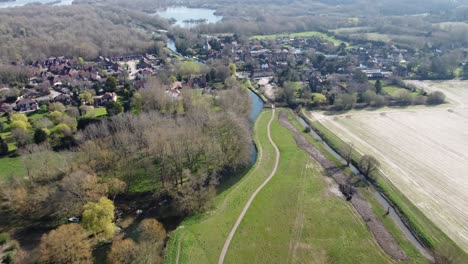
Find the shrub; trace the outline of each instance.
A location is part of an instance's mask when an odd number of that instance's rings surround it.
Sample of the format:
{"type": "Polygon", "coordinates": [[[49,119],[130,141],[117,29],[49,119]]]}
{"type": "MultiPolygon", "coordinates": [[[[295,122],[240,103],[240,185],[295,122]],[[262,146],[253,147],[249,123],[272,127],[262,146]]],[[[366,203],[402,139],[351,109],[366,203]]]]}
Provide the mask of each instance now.
{"type": "Polygon", "coordinates": [[[8,233],[0,233],[0,245],[3,245],[7,243],[10,239],[10,237],[8,233]]]}
{"type": "Polygon", "coordinates": [[[445,98],[446,98],[445,94],[439,91],[435,91],[428,96],[427,100],[427,104],[432,105],[436,105],[441,104],[445,102],[445,98]]]}

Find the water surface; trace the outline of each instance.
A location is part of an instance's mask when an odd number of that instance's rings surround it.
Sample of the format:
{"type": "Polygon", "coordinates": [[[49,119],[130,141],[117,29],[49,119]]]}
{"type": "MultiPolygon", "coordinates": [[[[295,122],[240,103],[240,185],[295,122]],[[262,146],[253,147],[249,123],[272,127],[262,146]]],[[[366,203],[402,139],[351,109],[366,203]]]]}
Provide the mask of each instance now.
{"type": "MultiPolygon", "coordinates": [[[[23,6],[28,4],[37,3],[46,4],[50,4],[58,1],[56,0],[15,0],[17,1],[9,2],[0,2],[0,8],[16,7],[23,6]]],[[[58,3],[52,5],[71,5],[73,1],[74,0],[62,0],[58,3]]]]}
{"type": "Polygon", "coordinates": [[[156,12],[155,14],[166,19],[170,19],[172,18],[176,20],[175,25],[185,28],[191,28],[201,24],[199,23],[186,22],[189,20],[195,20],[204,19],[207,21],[204,23],[215,23],[221,21],[223,17],[215,15],[215,10],[211,9],[199,8],[177,7],[169,7],[169,8],[156,12]]]}

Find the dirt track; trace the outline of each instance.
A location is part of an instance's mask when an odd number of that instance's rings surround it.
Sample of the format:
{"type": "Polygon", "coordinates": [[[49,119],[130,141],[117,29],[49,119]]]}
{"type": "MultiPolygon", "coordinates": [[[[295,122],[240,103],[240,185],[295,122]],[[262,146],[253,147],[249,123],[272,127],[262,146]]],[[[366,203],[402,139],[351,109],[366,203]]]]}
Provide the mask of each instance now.
{"type": "Polygon", "coordinates": [[[271,134],[271,125],[275,117],[275,109],[273,106],[272,111],[272,115],[267,127],[268,138],[275,150],[276,154],[275,164],[273,169],[271,173],[267,179],[259,186],[251,196],[246,204],[243,209],[241,213],[236,221],[227,238],[224,245],[218,261],[219,264],[223,264],[223,263],[231,242],[238,228],[244,217],[258,193],[264,188],[273,177],[276,173],[279,165],[280,158],[280,154],[279,150],[277,146],[272,139],[271,134]]]}
{"type": "MultiPolygon", "coordinates": [[[[356,210],[368,226],[378,243],[385,252],[395,260],[400,260],[407,259],[407,256],[384,226],[380,220],[372,210],[370,204],[357,192],[350,201],[356,210]]],[[[294,138],[298,146],[303,149],[323,166],[328,174],[339,184],[345,184],[346,182],[347,176],[340,171],[342,170],[338,168],[310,143],[289,121],[285,112],[281,112],[279,116],[279,123],[295,134],[294,138]]]]}

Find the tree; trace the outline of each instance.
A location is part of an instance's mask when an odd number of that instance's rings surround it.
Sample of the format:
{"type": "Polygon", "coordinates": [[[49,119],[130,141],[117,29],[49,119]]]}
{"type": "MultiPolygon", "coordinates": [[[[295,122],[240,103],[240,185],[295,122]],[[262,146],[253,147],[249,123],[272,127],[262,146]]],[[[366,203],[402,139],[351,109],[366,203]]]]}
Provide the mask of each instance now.
{"type": "Polygon", "coordinates": [[[61,103],[59,102],[56,102],[49,104],[48,109],[50,112],[56,111],[60,111],[58,112],[64,113],[66,109],[66,107],[61,103]]]}
{"type": "MultiPolygon", "coordinates": [[[[11,131],[11,132],[14,139],[17,143],[17,147],[20,148],[26,146],[29,140],[29,135],[28,131],[20,128],[16,128],[11,131]]],[[[19,120],[18,122],[20,122],[19,120]]]]}
{"type": "Polygon", "coordinates": [[[93,263],[92,254],[92,248],[85,230],[78,224],[66,224],[68,225],[63,225],[47,234],[42,237],[39,249],[40,253],[40,263],[57,263],[61,264],[76,263],[93,263]]]}
{"type": "Polygon", "coordinates": [[[48,114],[48,118],[54,122],[54,124],[59,124],[62,120],[64,113],[56,110],[48,114]]]}
{"type": "Polygon", "coordinates": [[[231,74],[231,76],[235,77],[237,72],[236,64],[232,63],[228,65],[230,66],[229,67],[231,74]]]}
{"type": "Polygon", "coordinates": [[[164,241],[166,237],[166,231],[163,225],[155,219],[148,218],[148,219],[143,220],[140,224],[138,228],[142,231],[141,237],[143,240],[155,242],[162,241],[164,241]]]}
{"type": "Polygon", "coordinates": [[[356,69],[353,73],[352,79],[356,81],[356,82],[361,84],[367,82],[368,80],[367,75],[365,73],[358,69],[356,69]]]}
{"type": "Polygon", "coordinates": [[[334,102],[334,107],[335,105],[336,110],[347,110],[351,109],[355,106],[357,99],[355,95],[351,94],[339,94],[336,98],[334,102]]]}
{"type": "Polygon", "coordinates": [[[142,109],[142,99],[141,94],[135,92],[130,100],[130,106],[132,113],[137,114],[141,113],[142,109]]]}
{"type": "Polygon", "coordinates": [[[107,258],[107,262],[110,264],[119,263],[124,264],[128,264],[133,263],[137,256],[138,252],[138,248],[136,243],[131,239],[118,239],[112,243],[112,247],[110,252],[107,258]]]}
{"type": "Polygon", "coordinates": [[[107,114],[108,112],[109,116],[115,116],[123,112],[123,107],[120,103],[116,102],[111,102],[106,105],[107,114]]]}
{"type": "Polygon", "coordinates": [[[108,75],[107,78],[104,88],[106,92],[115,92],[117,88],[117,80],[112,75],[108,75]]]}
{"type": "Polygon", "coordinates": [[[89,202],[84,206],[83,219],[83,226],[88,230],[94,233],[95,237],[99,233],[104,233],[104,237],[108,238],[112,236],[115,230],[115,227],[113,223],[114,217],[114,211],[115,207],[112,201],[105,197],[101,197],[97,203],[93,202],[89,202]]]}
{"type": "Polygon", "coordinates": [[[109,196],[112,197],[112,200],[115,200],[115,197],[119,194],[125,192],[125,191],[127,188],[127,186],[125,182],[116,178],[112,178],[108,180],[106,184],[107,186],[109,196]]]}
{"type": "Polygon", "coordinates": [[[0,156],[8,154],[8,144],[4,141],[2,137],[0,135],[0,156]]]}
{"type": "Polygon", "coordinates": [[[17,121],[21,121],[25,123],[28,123],[28,119],[26,115],[19,113],[15,113],[10,116],[10,119],[12,122],[17,121]]]}
{"type": "Polygon", "coordinates": [[[35,130],[34,137],[34,142],[37,144],[39,144],[46,141],[47,139],[47,134],[43,129],[39,128],[35,130]]]}
{"type": "Polygon", "coordinates": [[[375,91],[377,94],[381,94],[382,92],[382,84],[380,80],[377,80],[374,87],[375,87],[375,91]]]}
{"type": "Polygon", "coordinates": [[[79,100],[83,103],[89,105],[93,105],[94,103],[94,99],[93,94],[92,94],[89,92],[84,92],[79,95],[79,100]]]}
{"type": "Polygon", "coordinates": [[[345,158],[346,162],[346,166],[349,166],[352,160],[353,146],[351,143],[349,144],[345,144],[344,148],[343,149],[343,157],[345,158]]]}
{"type": "Polygon", "coordinates": [[[435,91],[428,96],[427,100],[427,104],[434,105],[442,104],[445,102],[445,98],[446,98],[445,94],[439,91],[435,91]]]}
{"type": "Polygon", "coordinates": [[[359,169],[364,176],[369,180],[373,181],[376,179],[371,176],[372,172],[376,171],[378,167],[380,164],[376,158],[370,155],[364,155],[361,159],[359,163],[359,169]]]}

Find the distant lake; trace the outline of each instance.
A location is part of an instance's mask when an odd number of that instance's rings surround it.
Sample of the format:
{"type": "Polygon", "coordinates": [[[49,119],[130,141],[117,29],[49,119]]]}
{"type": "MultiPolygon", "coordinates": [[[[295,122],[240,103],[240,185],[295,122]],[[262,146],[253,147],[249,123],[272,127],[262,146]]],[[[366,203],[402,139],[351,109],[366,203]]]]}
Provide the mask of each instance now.
{"type": "Polygon", "coordinates": [[[166,19],[170,19],[172,18],[176,20],[175,25],[186,28],[191,28],[196,26],[201,23],[197,23],[183,22],[190,20],[199,20],[204,19],[207,21],[204,23],[215,23],[221,21],[223,17],[215,15],[215,10],[211,9],[198,8],[178,7],[172,7],[156,12],[156,15],[166,19]]]}
{"type": "MultiPolygon", "coordinates": [[[[15,0],[17,1],[7,2],[0,2],[0,8],[15,7],[22,6],[33,3],[40,3],[45,4],[50,3],[57,2],[57,0],[15,0]]],[[[74,0],[61,0],[60,3],[53,4],[56,5],[71,5],[73,1],[74,0]]]]}

